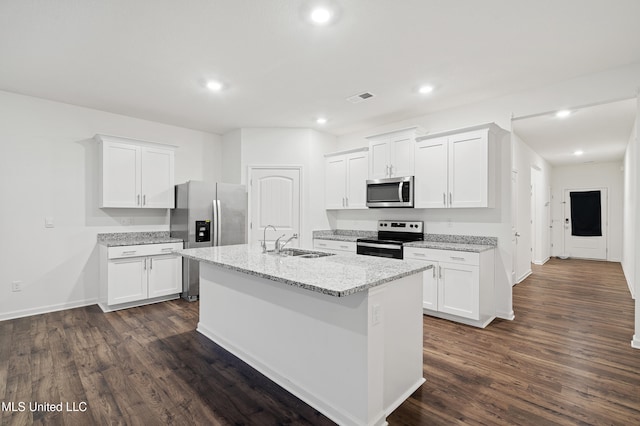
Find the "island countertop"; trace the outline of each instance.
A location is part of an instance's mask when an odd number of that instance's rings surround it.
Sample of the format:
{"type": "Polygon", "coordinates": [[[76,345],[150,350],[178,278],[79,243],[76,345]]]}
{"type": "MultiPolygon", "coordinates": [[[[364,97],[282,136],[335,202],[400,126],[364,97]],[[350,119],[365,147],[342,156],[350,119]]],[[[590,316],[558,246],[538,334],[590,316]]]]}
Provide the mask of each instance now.
{"type": "Polygon", "coordinates": [[[240,272],[337,297],[347,296],[410,275],[429,269],[433,266],[417,261],[400,260],[352,254],[338,254],[317,258],[303,258],[292,256],[281,256],[274,253],[262,253],[261,249],[245,244],[180,250],[175,252],[185,257],[240,272]]]}

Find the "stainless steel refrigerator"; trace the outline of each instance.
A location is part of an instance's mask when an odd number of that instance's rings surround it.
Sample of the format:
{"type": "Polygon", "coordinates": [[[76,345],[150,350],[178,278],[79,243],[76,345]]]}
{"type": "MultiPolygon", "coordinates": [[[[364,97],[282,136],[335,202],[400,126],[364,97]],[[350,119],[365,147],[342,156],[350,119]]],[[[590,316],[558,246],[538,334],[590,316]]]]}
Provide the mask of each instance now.
{"type": "MultiPolygon", "coordinates": [[[[241,244],[247,243],[247,193],[246,186],[222,183],[211,183],[199,181],[190,181],[175,186],[175,208],[170,211],[170,236],[183,239],[185,248],[193,248],[241,244]]],[[[183,258],[183,285],[182,298],[193,302],[199,298],[199,262],[183,258]]]]}

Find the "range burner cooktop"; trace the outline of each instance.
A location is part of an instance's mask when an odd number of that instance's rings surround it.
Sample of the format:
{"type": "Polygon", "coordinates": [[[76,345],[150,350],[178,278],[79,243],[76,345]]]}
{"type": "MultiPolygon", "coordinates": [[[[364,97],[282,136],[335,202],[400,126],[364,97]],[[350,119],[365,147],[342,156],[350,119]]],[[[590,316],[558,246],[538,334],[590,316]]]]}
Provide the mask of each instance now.
{"type": "Polygon", "coordinates": [[[423,230],[424,226],[422,221],[378,221],[378,239],[358,239],[356,245],[358,254],[403,259],[403,243],[414,241],[422,241],[424,238],[423,230]]]}

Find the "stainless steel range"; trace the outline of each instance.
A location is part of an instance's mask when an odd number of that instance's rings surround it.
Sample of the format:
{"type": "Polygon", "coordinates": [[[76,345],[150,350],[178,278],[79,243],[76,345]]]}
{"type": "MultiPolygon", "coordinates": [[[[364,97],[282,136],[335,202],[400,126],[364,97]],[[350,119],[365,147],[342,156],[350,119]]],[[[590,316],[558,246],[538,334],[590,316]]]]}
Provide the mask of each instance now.
{"type": "Polygon", "coordinates": [[[422,221],[391,221],[383,220],[378,222],[378,239],[370,239],[362,238],[358,239],[356,245],[358,254],[401,259],[403,259],[403,244],[408,242],[417,241],[422,241],[424,237],[422,221]]]}

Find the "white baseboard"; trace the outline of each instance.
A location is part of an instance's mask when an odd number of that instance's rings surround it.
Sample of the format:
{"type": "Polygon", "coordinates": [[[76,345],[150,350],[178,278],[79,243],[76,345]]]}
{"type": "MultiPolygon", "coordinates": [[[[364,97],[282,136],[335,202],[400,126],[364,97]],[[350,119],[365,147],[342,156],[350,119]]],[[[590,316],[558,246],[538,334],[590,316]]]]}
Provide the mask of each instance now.
{"type": "Polygon", "coordinates": [[[6,313],[0,314],[0,321],[8,320],[53,312],[87,306],[97,304],[97,298],[93,299],[90,299],[59,304],[50,305],[27,309],[8,312],[6,313]]]}
{"type": "Polygon", "coordinates": [[[511,321],[515,319],[515,315],[513,310],[509,312],[496,312],[496,317],[499,318],[511,321]]]}
{"type": "Polygon", "coordinates": [[[123,309],[142,306],[166,301],[173,300],[180,298],[180,294],[172,294],[174,295],[162,296],[158,297],[139,301],[125,303],[114,305],[108,305],[102,302],[99,302],[98,305],[104,312],[111,312],[123,309]]]}
{"type": "Polygon", "coordinates": [[[631,342],[631,347],[636,349],[640,349],[640,335],[636,334],[634,334],[633,339],[631,342]]]}
{"type": "Polygon", "coordinates": [[[532,263],[536,264],[537,265],[543,265],[550,260],[550,257],[548,257],[540,261],[533,261],[532,263]]]}
{"type": "Polygon", "coordinates": [[[527,270],[522,276],[518,278],[516,284],[520,283],[521,282],[525,279],[532,274],[532,270],[527,270]]]}
{"type": "Polygon", "coordinates": [[[423,309],[423,314],[459,323],[480,328],[486,328],[497,316],[489,316],[487,315],[481,316],[480,320],[474,320],[450,314],[446,313],[427,309],[423,309]]]}

